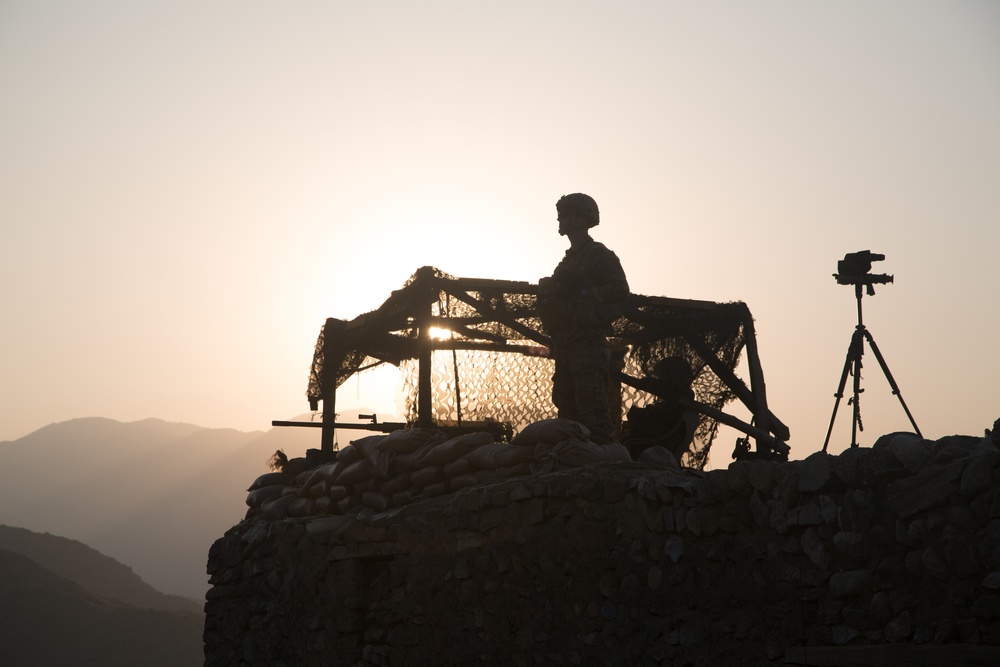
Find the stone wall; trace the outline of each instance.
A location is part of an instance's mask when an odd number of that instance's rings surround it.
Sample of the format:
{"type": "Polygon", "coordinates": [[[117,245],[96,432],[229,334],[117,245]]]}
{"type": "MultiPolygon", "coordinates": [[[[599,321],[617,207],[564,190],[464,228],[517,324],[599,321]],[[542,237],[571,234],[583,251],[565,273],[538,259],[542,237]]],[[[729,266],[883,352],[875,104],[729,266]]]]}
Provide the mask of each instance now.
{"type": "Polygon", "coordinates": [[[955,435],[932,443],[909,434],[893,434],[868,447],[786,463],[740,461],[723,470],[700,473],[647,463],[620,462],[533,474],[475,486],[380,512],[366,507],[326,517],[267,519],[253,512],[211,547],[205,635],[206,665],[646,665],[793,664],[788,656],[802,647],[856,647],[861,645],[1000,646],[1000,455],[989,440],[955,435]]]}

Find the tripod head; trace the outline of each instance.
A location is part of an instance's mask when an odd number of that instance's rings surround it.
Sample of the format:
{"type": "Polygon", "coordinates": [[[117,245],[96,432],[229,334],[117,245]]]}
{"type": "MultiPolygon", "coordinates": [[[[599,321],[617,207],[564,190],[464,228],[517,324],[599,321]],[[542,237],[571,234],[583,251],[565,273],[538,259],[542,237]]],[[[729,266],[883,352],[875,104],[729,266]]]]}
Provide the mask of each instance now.
{"type": "Polygon", "coordinates": [[[855,285],[857,294],[860,298],[862,284],[866,287],[867,294],[871,296],[875,294],[874,284],[886,284],[893,283],[895,277],[885,274],[871,274],[872,262],[885,260],[885,255],[874,253],[868,250],[845,254],[844,260],[838,260],[838,273],[832,275],[840,285],[855,285]]]}

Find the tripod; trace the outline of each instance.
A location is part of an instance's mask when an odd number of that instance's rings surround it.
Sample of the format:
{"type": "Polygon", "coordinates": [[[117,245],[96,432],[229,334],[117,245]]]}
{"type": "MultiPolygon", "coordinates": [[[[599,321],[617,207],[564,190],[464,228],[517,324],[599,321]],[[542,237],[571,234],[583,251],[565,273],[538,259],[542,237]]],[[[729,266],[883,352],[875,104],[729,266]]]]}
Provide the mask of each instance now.
{"type": "MultiPolygon", "coordinates": [[[[850,343],[838,389],[830,423],[822,451],[826,453],[840,402],[843,397],[847,379],[849,373],[853,373],[853,415],[851,448],[857,447],[857,431],[863,428],[860,413],[859,397],[862,390],[860,386],[864,341],[867,340],[892,390],[892,394],[898,398],[917,435],[922,436],[879,349],[872,336],[863,323],[862,310],[862,282],[856,282],[855,289],[857,303],[858,323],[850,343]]],[[[869,294],[874,294],[874,291],[869,283],[869,294]]]]}

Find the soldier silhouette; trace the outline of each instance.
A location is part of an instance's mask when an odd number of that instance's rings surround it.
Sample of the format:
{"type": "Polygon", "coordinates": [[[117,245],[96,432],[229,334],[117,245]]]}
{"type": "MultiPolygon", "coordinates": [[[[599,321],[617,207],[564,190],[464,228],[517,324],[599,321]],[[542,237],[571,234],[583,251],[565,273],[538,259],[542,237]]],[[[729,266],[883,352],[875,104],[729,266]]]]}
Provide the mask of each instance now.
{"type": "Polygon", "coordinates": [[[595,443],[606,444],[616,440],[608,399],[611,353],[608,338],[613,332],[612,324],[621,314],[629,292],[626,276],[615,253],[591,237],[589,229],[599,224],[599,211],[595,200],[586,194],[576,193],[562,196],[556,204],[560,234],[569,238],[570,247],[552,275],[539,281],[539,309],[544,327],[552,338],[555,367],[553,378],[553,401],[560,417],[580,422],[589,428],[595,443]]]}

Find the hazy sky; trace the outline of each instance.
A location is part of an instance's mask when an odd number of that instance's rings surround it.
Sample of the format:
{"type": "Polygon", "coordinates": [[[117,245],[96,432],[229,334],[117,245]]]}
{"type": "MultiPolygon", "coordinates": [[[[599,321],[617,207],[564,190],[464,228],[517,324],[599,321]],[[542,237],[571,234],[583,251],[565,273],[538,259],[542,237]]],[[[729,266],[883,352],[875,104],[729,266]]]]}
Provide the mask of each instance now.
{"type": "MultiPolygon", "coordinates": [[[[313,343],[326,316],[349,318],[376,307],[420,265],[433,265],[454,275],[535,281],[551,272],[567,245],[556,233],[554,201],[565,192],[586,191],[600,203],[603,221],[593,235],[618,252],[635,293],[747,303],[754,314],[771,407],[791,428],[794,458],[821,448],[856,315],[853,291],[830,276],[845,253],[868,248],[888,256],[873,271],[897,276],[865,302],[866,321],[925,437],[981,433],[1000,413],[1000,2],[963,0],[690,2],[457,2],[0,0],[0,306],[0,439],[14,439],[54,421],[93,415],[128,421],[151,417],[253,431],[306,411],[305,388],[313,343]]],[[[910,426],[869,350],[865,357],[862,443],[910,426]]],[[[347,382],[340,404],[394,405],[373,379],[347,382]]],[[[840,408],[832,452],[850,443],[850,407],[840,408]]]]}

